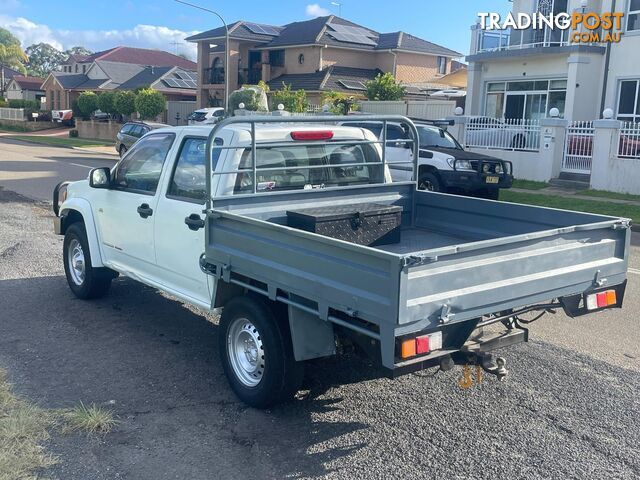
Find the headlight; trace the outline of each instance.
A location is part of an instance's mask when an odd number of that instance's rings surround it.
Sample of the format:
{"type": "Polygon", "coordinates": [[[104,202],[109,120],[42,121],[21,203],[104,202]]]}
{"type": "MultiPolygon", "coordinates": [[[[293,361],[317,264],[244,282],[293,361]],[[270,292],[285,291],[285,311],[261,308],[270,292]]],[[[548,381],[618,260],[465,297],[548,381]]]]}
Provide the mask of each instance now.
{"type": "Polygon", "coordinates": [[[467,160],[457,160],[457,161],[453,158],[447,158],[447,163],[451,166],[449,167],[454,168],[458,170],[473,170],[471,163],[467,160]]]}
{"type": "Polygon", "coordinates": [[[501,165],[497,163],[494,169],[494,170],[496,174],[501,174],[503,173],[503,169],[501,165]]]}

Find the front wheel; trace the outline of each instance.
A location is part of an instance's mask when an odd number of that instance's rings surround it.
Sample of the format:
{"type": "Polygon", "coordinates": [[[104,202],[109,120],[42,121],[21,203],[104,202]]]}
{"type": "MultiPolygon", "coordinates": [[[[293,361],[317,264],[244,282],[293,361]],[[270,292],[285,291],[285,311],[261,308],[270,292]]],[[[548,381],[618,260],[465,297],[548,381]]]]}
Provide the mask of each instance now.
{"type": "Polygon", "coordinates": [[[66,231],[63,246],[63,252],[64,268],[67,281],[72,291],[78,298],[85,299],[89,299],[98,298],[104,296],[108,290],[116,273],[106,268],[96,268],[92,266],[90,253],[85,228],[83,224],[78,222],[71,225],[66,231]]]}
{"type": "Polygon", "coordinates": [[[291,400],[301,385],[303,374],[303,364],[295,361],[287,322],[275,318],[272,310],[263,300],[250,297],[235,297],[224,307],[220,322],[219,350],[224,370],[233,391],[244,403],[256,408],[264,408],[291,400]]]}
{"type": "Polygon", "coordinates": [[[442,189],[439,178],[433,173],[427,172],[422,175],[419,180],[418,185],[418,189],[423,190],[435,192],[441,192],[442,189]]]}

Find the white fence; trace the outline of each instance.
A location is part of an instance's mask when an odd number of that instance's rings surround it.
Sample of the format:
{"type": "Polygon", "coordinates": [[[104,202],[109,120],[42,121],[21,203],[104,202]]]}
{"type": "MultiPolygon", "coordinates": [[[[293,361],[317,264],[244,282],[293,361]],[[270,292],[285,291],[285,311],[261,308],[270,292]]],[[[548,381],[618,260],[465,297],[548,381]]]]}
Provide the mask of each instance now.
{"type": "Polygon", "coordinates": [[[410,100],[406,101],[359,101],[360,111],[364,113],[379,114],[402,115],[418,119],[441,119],[447,117],[452,116],[456,107],[456,102],[448,100],[410,100]]]}
{"type": "Polygon", "coordinates": [[[8,108],[2,107],[0,110],[0,119],[5,120],[24,121],[26,120],[25,116],[24,109],[20,108],[21,109],[13,108],[8,108]]]}
{"type": "Polygon", "coordinates": [[[622,158],[629,158],[640,159],[640,123],[624,122],[618,136],[618,156],[622,158]]]}
{"type": "Polygon", "coordinates": [[[595,130],[592,121],[577,121],[569,123],[566,129],[564,152],[561,170],[568,173],[590,174],[592,165],[594,134],[595,130]]]}
{"type": "Polygon", "coordinates": [[[470,117],[466,120],[463,138],[465,147],[507,150],[530,151],[538,151],[540,144],[540,126],[538,120],[512,119],[499,119],[487,117],[470,117]]]}

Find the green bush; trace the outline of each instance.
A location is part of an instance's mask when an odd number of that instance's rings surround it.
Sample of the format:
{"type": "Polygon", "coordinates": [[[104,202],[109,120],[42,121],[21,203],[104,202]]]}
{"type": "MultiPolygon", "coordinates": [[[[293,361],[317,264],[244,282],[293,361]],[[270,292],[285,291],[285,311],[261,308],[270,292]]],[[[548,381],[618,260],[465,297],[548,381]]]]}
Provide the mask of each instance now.
{"type": "Polygon", "coordinates": [[[98,107],[102,112],[107,113],[111,115],[118,113],[115,107],[115,101],[116,93],[108,91],[101,93],[98,97],[98,107]]]}
{"type": "Polygon", "coordinates": [[[153,89],[144,89],[139,91],[135,98],[135,104],[136,110],[140,116],[141,119],[153,119],[166,110],[166,101],[163,94],[153,89]]]}
{"type": "Polygon", "coordinates": [[[71,129],[68,134],[70,138],[77,138],[79,134],[77,129],[71,129]]]}
{"type": "Polygon", "coordinates": [[[89,118],[94,111],[98,109],[98,95],[93,92],[82,92],[79,96],[77,100],[77,106],[80,113],[83,118],[89,118]]]}
{"type": "Polygon", "coordinates": [[[8,104],[9,108],[21,108],[33,110],[39,110],[41,105],[39,101],[32,100],[12,99],[8,100],[8,104]]]}
{"type": "Polygon", "coordinates": [[[8,106],[8,102],[3,98],[0,98],[0,107],[6,107],[8,106]]]}
{"type": "Polygon", "coordinates": [[[259,108],[258,101],[258,97],[255,91],[250,89],[243,90],[239,90],[232,93],[229,97],[229,113],[232,113],[239,108],[240,103],[245,103],[245,109],[249,111],[257,111],[259,108]]]}
{"type": "Polygon", "coordinates": [[[277,107],[278,104],[283,104],[286,111],[296,113],[302,113],[306,111],[309,105],[306,95],[306,92],[302,89],[295,91],[291,89],[291,85],[285,85],[283,81],[283,86],[281,90],[275,91],[272,94],[272,103],[273,107],[277,107]]]}
{"type": "Polygon", "coordinates": [[[406,93],[406,89],[403,85],[396,81],[395,77],[391,73],[387,72],[387,73],[377,75],[374,80],[369,81],[365,83],[366,91],[365,95],[369,101],[393,101],[402,100],[406,93]]]}
{"type": "Polygon", "coordinates": [[[114,102],[114,106],[116,113],[124,116],[128,116],[136,111],[135,102],[136,96],[134,92],[130,91],[119,91],[115,93],[114,102]]]}

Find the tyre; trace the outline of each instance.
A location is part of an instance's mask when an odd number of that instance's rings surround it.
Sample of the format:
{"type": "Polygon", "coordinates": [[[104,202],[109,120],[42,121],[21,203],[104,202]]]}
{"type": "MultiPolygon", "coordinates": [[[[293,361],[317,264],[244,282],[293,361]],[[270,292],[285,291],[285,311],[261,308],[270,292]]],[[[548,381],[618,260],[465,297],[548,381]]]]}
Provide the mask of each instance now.
{"type": "Polygon", "coordinates": [[[126,146],[123,144],[121,144],[118,151],[119,151],[119,156],[122,158],[125,154],[127,150],[126,146]]]}
{"type": "Polygon", "coordinates": [[[224,370],[231,387],[238,398],[248,405],[257,408],[265,408],[291,400],[300,387],[303,376],[303,364],[294,359],[288,323],[285,319],[275,317],[273,311],[265,301],[251,297],[244,296],[234,298],[224,307],[220,322],[219,350],[224,370]]]}
{"type": "Polygon", "coordinates": [[[63,246],[63,252],[64,268],[67,281],[71,290],[79,299],[90,299],[99,298],[105,295],[109,289],[112,280],[115,276],[115,272],[106,268],[96,268],[92,266],[90,253],[85,228],[82,223],[78,222],[71,225],[66,231],[63,246]]]}
{"type": "Polygon", "coordinates": [[[524,135],[519,134],[515,136],[514,136],[512,141],[511,148],[516,149],[523,149],[526,145],[526,140],[524,136],[524,135]]]}
{"type": "Polygon", "coordinates": [[[441,184],[439,179],[434,173],[428,172],[420,176],[418,184],[418,189],[423,190],[435,192],[441,192],[442,190],[441,184]]]}

